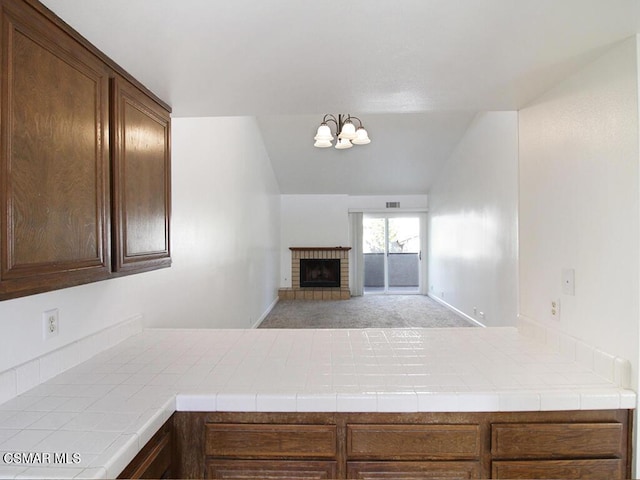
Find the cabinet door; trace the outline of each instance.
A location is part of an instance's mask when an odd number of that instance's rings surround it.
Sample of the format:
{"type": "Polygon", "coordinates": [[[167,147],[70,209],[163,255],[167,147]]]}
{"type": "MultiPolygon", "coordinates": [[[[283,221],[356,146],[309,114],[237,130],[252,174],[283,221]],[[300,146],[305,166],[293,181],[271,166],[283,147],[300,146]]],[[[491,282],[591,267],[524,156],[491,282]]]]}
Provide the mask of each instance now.
{"type": "Polygon", "coordinates": [[[462,461],[404,462],[347,462],[347,478],[352,479],[370,480],[425,479],[474,479],[482,477],[479,462],[462,461]]]}
{"type": "Polygon", "coordinates": [[[124,273],[136,272],[165,267],[171,265],[170,250],[170,113],[138,89],[122,78],[117,77],[112,80],[112,123],[111,127],[113,174],[113,221],[114,271],[124,273]]]}
{"type": "Polygon", "coordinates": [[[1,0],[1,33],[0,202],[0,300],[108,278],[110,270],[108,206],[109,197],[108,104],[109,71],[102,62],[25,2],[1,0]]]}
{"type": "Polygon", "coordinates": [[[273,461],[255,460],[251,461],[243,460],[209,460],[207,464],[206,471],[208,479],[257,479],[300,480],[311,480],[332,479],[336,478],[336,462],[326,461],[273,461]]]}
{"type": "Polygon", "coordinates": [[[617,459],[592,459],[590,460],[540,460],[518,461],[493,461],[492,466],[492,478],[511,479],[617,479],[626,478],[624,461],[617,459]]]}

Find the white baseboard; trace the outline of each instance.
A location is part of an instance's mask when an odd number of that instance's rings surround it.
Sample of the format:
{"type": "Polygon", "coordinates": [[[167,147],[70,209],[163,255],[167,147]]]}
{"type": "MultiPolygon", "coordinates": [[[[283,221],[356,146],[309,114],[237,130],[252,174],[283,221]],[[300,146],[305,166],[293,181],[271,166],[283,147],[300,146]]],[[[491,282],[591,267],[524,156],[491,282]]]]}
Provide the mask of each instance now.
{"type": "Polygon", "coordinates": [[[486,328],[486,326],[472,317],[468,315],[449,304],[443,300],[437,297],[430,294],[427,294],[428,297],[434,300],[445,307],[467,320],[473,324],[481,327],[486,328]]]}
{"type": "Polygon", "coordinates": [[[279,297],[277,295],[275,299],[270,305],[269,305],[265,311],[260,317],[252,326],[251,328],[253,329],[257,328],[268,315],[279,301],[279,297]]]}

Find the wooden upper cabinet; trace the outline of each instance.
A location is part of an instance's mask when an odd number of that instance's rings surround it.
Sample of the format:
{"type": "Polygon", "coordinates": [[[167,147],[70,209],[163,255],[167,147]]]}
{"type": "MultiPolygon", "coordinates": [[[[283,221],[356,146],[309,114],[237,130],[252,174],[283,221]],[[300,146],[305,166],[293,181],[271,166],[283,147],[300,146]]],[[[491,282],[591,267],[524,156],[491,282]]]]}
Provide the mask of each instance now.
{"type": "Polygon", "coordinates": [[[119,275],[169,266],[170,170],[170,108],[36,0],[0,0],[0,300],[42,292],[110,278],[119,275]]]}
{"type": "Polygon", "coordinates": [[[108,133],[109,98],[109,70],[103,62],[26,2],[1,0],[1,53],[0,179],[0,300],[108,278],[110,271],[109,236],[109,156],[108,133]]]}
{"type": "Polygon", "coordinates": [[[168,111],[125,79],[116,76],[111,82],[112,115],[111,120],[113,191],[113,216],[114,272],[128,273],[164,267],[171,265],[170,250],[170,116],[168,111]]]}

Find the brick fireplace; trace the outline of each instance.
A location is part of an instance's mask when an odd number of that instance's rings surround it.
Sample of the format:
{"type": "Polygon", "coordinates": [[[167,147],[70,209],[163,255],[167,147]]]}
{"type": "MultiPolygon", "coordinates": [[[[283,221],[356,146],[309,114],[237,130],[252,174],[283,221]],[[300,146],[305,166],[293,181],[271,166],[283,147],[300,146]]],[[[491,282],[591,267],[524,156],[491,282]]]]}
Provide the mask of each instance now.
{"type": "Polygon", "coordinates": [[[283,300],[297,299],[314,300],[337,300],[350,298],[349,281],[349,268],[348,253],[351,247],[290,247],[291,255],[291,275],[292,287],[279,289],[279,298],[283,300]],[[302,268],[303,275],[307,270],[306,278],[301,280],[301,261],[314,260],[302,268]],[[330,271],[335,260],[339,261],[339,272],[330,271]],[[314,273],[313,279],[318,278],[316,285],[310,280],[308,271],[310,268],[314,273]],[[334,284],[336,280],[340,286],[315,286],[334,284]],[[307,284],[313,286],[300,286],[307,284]]]}

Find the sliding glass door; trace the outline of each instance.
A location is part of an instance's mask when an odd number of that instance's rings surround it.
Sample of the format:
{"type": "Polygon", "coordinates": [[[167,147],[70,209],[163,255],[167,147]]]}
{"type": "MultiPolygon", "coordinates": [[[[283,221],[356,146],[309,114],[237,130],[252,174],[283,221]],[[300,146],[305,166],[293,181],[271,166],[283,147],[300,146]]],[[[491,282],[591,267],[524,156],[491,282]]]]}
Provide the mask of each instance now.
{"type": "Polygon", "coordinates": [[[364,215],[363,221],[364,289],[364,293],[420,293],[422,251],[420,216],[364,215]]]}

